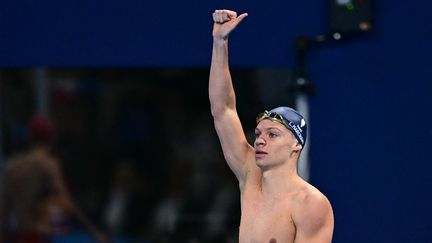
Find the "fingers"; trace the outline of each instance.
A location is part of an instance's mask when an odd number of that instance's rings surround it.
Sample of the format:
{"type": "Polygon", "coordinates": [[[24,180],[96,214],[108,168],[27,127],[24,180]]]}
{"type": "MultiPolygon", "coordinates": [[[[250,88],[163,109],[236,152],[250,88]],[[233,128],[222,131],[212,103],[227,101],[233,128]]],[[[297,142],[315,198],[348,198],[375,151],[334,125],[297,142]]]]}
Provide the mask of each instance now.
{"type": "Polygon", "coordinates": [[[238,19],[239,22],[245,17],[247,16],[247,13],[245,13],[241,15],[237,18],[237,13],[233,11],[229,10],[216,10],[213,14],[213,19],[215,23],[218,23],[222,24],[229,21],[234,19],[238,19]]]}
{"type": "Polygon", "coordinates": [[[233,11],[227,10],[222,10],[223,15],[224,19],[225,20],[230,21],[228,20],[235,19],[237,17],[237,13],[233,11]]]}
{"type": "Polygon", "coordinates": [[[230,20],[234,15],[234,19],[236,17],[236,13],[232,11],[226,10],[216,10],[213,14],[213,19],[215,23],[224,23],[230,20]]]}

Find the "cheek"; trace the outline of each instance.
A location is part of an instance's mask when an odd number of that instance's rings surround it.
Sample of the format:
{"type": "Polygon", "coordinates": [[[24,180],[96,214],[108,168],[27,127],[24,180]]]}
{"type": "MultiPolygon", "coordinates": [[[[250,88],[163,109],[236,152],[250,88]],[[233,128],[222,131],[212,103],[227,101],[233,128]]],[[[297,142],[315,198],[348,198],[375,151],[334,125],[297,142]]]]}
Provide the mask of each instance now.
{"type": "Polygon", "coordinates": [[[295,141],[294,141],[290,139],[287,139],[283,141],[280,141],[276,147],[277,152],[281,154],[288,154],[295,149],[295,145],[296,145],[295,141]]]}
{"type": "Polygon", "coordinates": [[[285,156],[290,153],[291,150],[292,152],[292,146],[288,143],[282,143],[278,144],[278,145],[274,147],[274,152],[279,155],[281,156],[285,156]]]}
{"type": "Polygon", "coordinates": [[[275,161],[284,161],[291,156],[290,155],[290,154],[292,150],[287,146],[279,146],[277,149],[276,147],[274,151],[273,149],[273,153],[274,157],[273,157],[275,161]]]}

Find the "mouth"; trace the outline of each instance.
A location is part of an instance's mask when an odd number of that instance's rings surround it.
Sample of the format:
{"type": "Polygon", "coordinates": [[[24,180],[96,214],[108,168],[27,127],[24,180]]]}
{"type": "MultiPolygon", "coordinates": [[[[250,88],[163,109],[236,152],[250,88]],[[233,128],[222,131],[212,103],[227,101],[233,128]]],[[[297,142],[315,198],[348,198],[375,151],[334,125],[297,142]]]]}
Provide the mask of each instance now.
{"type": "Polygon", "coordinates": [[[261,159],[265,157],[268,153],[263,151],[257,150],[255,153],[255,158],[257,159],[261,159]]]}

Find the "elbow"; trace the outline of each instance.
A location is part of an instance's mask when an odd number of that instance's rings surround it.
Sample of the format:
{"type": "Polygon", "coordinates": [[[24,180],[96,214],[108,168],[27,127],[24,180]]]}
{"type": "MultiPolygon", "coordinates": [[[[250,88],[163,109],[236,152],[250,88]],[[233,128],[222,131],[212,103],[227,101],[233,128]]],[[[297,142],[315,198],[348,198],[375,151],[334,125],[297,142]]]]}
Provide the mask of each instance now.
{"type": "Polygon", "coordinates": [[[236,110],[235,97],[233,96],[227,96],[222,98],[218,96],[214,97],[213,98],[210,94],[210,103],[211,113],[214,118],[219,117],[225,114],[229,111],[234,111],[236,110]]]}
{"type": "Polygon", "coordinates": [[[236,112],[236,108],[235,103],[221,103],[215,104],[211,103],[211,113],[214,119],[216,120],[219,118],[223,117],[227,114],[233,112],[235,113],[236,112]]]}
{"type": "Polygon", "coordinates": [[[226,112],[227,108],[226,106],[217,105],[211,104],[211,113],[214,118],[217,118],[221,116],[226,112]]]}

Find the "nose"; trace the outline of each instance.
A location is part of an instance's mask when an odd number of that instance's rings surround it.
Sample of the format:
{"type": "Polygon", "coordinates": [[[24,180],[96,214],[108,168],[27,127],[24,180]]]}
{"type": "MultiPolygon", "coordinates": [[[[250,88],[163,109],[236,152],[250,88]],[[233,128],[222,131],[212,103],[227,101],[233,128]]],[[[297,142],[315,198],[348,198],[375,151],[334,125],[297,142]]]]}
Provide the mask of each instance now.
{"type": "Polygon", "coordinates": [[[255,141],[255,145],[256,147],[260,145],[265,145],[266,143],[261,134],[260,136],[256,137],[255,141]]]}

